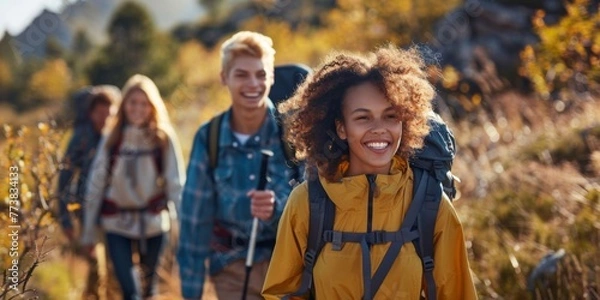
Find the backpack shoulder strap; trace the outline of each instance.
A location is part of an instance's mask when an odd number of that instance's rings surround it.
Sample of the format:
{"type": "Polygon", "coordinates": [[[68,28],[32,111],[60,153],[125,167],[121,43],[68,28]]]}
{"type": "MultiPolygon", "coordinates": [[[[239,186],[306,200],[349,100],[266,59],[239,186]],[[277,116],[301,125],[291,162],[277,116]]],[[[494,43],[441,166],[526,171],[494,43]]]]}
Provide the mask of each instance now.
{"type": "MultiPolygon", "coordinates": [[[[408,242],[407,239],[414,229],[421,211],[422,211],[424,204],[424,197],[418,197],[414,196],[405,215],[399,231],[403,237],[403,242],[393,241],[388,249],[381,262],[372,279],[371,286],[372,284],[372,292],[371,299],[373,298],[389,272],[394,262],[399,254],[404,242],[408,242]]],[[[427,186],[415,184],[414,192],[413,195],[425,194],[427,186]]],[[[420,234],[422,232],[417,231],[418,235],[417,239],[412,239],[413,243],[421,237],[420,234]]]]}
{"type": "Polygon", "coordinates": [[[112,175],[113,168],[116,162],[116,159],[120,149],[123,139],[122,133],[120,133],[116,141],[110,148],[108,152],[108,164],[107,175],[108,181],[106,182],[109,182],[112,175]]]}
{"type": "Polygon", "coordinates": [[[157,171],[157,180],[156,182],[159,187],[164,188],[166,185],[166,183],[164,171],[165,170],[164,163],[164,155],[165,149],[159,145],[158,145],[153,149],[152,154],[153,161],[157,171]]]}
{"type": "MultiPolygon", "coordinates": [[[[107,178],[107,186],[110,181],[112,176],[114,166],[116,162],[116,159],[123,141],[123,137],[121,134],[117,139],[116,143],[109,149],[108,157],[109,163],[108,161],[107,178]]],[[[152,152],[152,157],[159,177],[162,177],[164,174],[164,149],[158,145],[152,152]]]]}
{"type": "Polygon", "coordinates": [[[216,116],[211,119],[208,128],[208,132],[206,144],[207,151],[209,158],[209,166],[211,170],[215,169],[218,163],[218,152],[220,132],[221,124],[224,117],[225,111],[216,116]]]}
{"type": "Polygon", "coordinates": [[[434,262],[434,233],[437,216],[442,195],[442,186],[440,181],[434,176],[425,170],[417,168],[413,168],[414,176],[415,180],[414,185],[413,201],[422,201],[422,207],[418,212],[416,226],[419,233],[419,238],[414,241],[415,248],[422,261],[424,278],[426,283],[426,289],[427,299],[436,299],[436,284],[433,276],[434,262]]]}
{"type": "Polygon", "coordinates": [[[159,176],[162,176],[164,173],[164,149],[161,148],[163,147],[157,146],[153,151],[153,159],[159,176]]]}
{"type": "Polygon", "coordinates": [[[319,180],[318,175],[316,178],[308,180],[309,200],[309,228],[307,244],[307,248],[304,257],[304,268],[299,289],[295,292],[284,297],[283,299],[288,299],[293,296],[307,296],[310,298],[314,298],[313,273],[314,266],[321,251],[325,244],[322,233],[326,230],[332,230],[335,216],[335,207],[333,203],[329,198],[319,180]]]}
{"type": "Polygon", "coordinates": [[[118,154],[122,143],[123,141],[123,137],[121,132],[117,138],[116,142],[108,149],[108,162],[106,179],[104,189],[104,193],[107,193],[108,188],[112,180],[113,170],[116,160],[118,154]]]}

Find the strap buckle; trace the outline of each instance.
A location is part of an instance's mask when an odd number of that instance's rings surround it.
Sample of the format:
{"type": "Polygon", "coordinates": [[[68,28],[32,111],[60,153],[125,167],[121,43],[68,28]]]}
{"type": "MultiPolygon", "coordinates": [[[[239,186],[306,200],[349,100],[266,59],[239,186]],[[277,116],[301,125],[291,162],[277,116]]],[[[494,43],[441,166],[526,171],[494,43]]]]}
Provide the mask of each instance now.
{"type": "Polygon", "coordinates": [[[343,244],[342,241],[342,232],[337,231],[333,231],[332,234],[332,250],[335,251],[341,251],[342,249],[343,244]]]}
{"type": "Polygon", "coordinates": [[[430,256],[428,256],[423,258],[423,263],[424,271],[427,272],[432,271],[434,268],[434,261],[432,257],[430,256]]]}
{"type": "Polygon", "coordinates": [[[383,231],[373,231],[372,234],[372,243],[375,244],[381,244],[386,242],[385,239],[385,232],[383,231]]]}
{"type": "Polygon", "coordinates": [[[316,255],[315,257],[315,252],[310,250],[306,252],[304,256],[305,266],[314,266],[316,255]]]}

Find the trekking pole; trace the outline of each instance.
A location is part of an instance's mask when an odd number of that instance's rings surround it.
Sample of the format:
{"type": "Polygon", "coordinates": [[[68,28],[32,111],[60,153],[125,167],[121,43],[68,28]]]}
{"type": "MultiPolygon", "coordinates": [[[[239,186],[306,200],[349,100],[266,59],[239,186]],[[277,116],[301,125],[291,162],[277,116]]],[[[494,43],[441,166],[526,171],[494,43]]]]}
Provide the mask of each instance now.
{"type": "MultiPolygon", "coordinates": [[[[256,239],[258,228],[258,218],[254,216],[253,220],[247,255],[245,266],[246,271],[244,283],[242,296],[242,300],[246,299],[250,275],[253,263],[253,260],[256,243],[256,239]]],[[[259,180],[257,190],[264,190],[266,186],[267,180],[267,167],[269,158],[273,156],[273,151],[263,149],[261,152],[261,163],[259,176],[259,180]]]]}

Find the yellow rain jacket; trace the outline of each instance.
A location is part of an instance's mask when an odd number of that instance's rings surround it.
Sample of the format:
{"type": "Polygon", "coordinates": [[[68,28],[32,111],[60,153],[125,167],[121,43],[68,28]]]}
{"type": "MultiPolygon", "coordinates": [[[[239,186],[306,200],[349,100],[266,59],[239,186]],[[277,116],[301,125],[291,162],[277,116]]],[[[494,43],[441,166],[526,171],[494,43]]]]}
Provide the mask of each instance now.
{"type": "MultiPolygon", "coordinates": [[[[309,213],[308,186],[305,182],[293,190],[280,220],[275,247],[263,289],[264,299],[279,299],[283,296],[295,292],[300,286],[304,255],[307,245],[309,213]]],[[[469,266],[463,235],[462,226],[450,201],[445,196],[441,202],[436,223],[434,237],[434,276],[437,288],[437,299],[468,300],[477,298],[469,266]]],[[[316,300],[347,299],[359,299],[363,298],[362,257],[360,245],[356,243],[345,243],[340,251],[332,251],[331,244],[326,243],[316,262],[313,275],[316,300]]],[[[413,174],[405,160],[395,157],[389,175],[377,175],[376,180],[377,191],[373,201],[372,230],[398,231],[411,202],[413,189],[413,174]]],[[[326,192],[336,206],[334,231],[365,232],[367,227],[368,197],[369,185],[366,174],[342,178],[339,182],[332,183],[321,177],[320,180],[326,192]]],[[[403,245],[401,251],[378,291],[375,295],[375,299],[403,299],[418,300],[425,284],[421,261],[416,252],[413,244],[410,242],[403,245]]],[[[372,269],[370,274],[374,274],[391,243],[371,245],[370,254],[372,269]]],[[[349,164],[345,162],[340,165],[340,174],[344,174],[349,164]]]]}

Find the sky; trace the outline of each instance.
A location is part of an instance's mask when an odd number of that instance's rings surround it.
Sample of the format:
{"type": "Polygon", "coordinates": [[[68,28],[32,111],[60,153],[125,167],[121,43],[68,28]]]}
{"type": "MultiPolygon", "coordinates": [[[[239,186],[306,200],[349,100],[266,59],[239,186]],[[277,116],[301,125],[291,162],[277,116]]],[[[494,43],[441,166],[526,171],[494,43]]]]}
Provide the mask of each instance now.
{"type": "MultiPolygon", "coordinates": [[[[12,35],[16,35],[22,32],[29,23],[45,8],[57,12],[63,7],[66,0],[0,0],[0,39],[6,30],[12,35]]],[[[66,2],[74,2],[72,0],[66,2]]]]}
{"type": "MultiPolygon", "coordinates": [[[[78,0],[0,0],[0,37],[1,39],[7,29],[12,36],[20,34],[30,24],[32,20],[42,12],[45,8],[55,12],[60,12],[62,8],[71,3],[75,3],[78,0]]],[[[197,20],[204,12],[197,0],[140,0],[140,2],[146,5],[159,28],[166,29],[180,22],[189,22],[197,20]]],[[[126,0],[112,0],[110,1],[99,1],[113,4],[122,2],[126,0]]]]}

